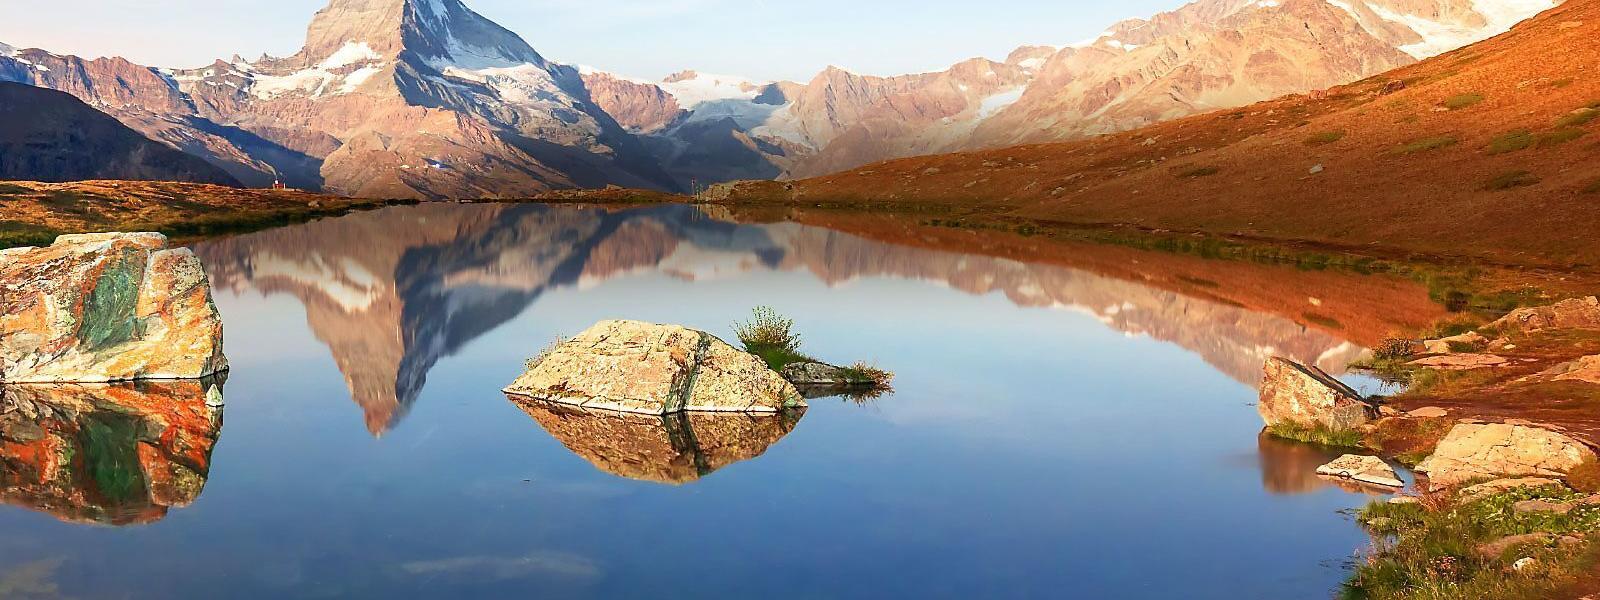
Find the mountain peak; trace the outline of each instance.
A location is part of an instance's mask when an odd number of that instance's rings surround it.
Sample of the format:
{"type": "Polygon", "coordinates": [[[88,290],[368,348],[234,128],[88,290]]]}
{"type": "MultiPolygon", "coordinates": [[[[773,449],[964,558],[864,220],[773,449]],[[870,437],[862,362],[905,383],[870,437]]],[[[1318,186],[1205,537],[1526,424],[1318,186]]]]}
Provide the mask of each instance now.
{"type": "Polygon", "coordinates": [[[317,13],[307,31],[306,45],[297,58],[305,66],[320,64],[353,47],[369,49],[379,57],[391,59],[401,58],[406,54],[436,67],[449,65],[472,69],[509,66],[530,63],[545,67],[545,60],[522,38],[468,8],[459,0],[331,0],[329,4],[317,13]]]}

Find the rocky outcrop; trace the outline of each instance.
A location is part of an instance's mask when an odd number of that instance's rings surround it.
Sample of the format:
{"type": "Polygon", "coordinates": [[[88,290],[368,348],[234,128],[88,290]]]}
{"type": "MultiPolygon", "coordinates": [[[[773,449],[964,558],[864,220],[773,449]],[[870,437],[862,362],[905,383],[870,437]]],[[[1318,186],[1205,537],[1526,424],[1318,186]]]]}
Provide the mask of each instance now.
{"type": "Polygon", "coordinates": [[[1564,476],[1580,465],[1595,460],[1596,455],[1589,447],[1561,433],[1529,425],[1462,423],[1455,426],[1439,444],[1433,454],[1418,465],[1417,471],[1427,474],[1430,486],[1435,489],[1442,489],[1483,478],[1528,476],[1558,478],[1564,476]]]}
{"type": "Polygon", "coordinates": [[[1498,479],[1462,488],[1456,496],[1459,501],[1466,502],[1476,499],[1500,494],[1508,491],[1521,489],[1558,488],[1565,489],[1565,485],[1559,480],[1541,477],[1523,477],[1498,479]]]}
{"type": "Polygon", "coordinates": [[[844,369],[836,366],[818,362],[797,362],[784,366],[780,373],[785,379],[798,386],[837,386],[849,385],[850,381],[846,378],[844,369]]]}
{"type": "Polygon", "coordinates": [[[1450,354],[1457,353],[1459,348],[1480,348],[1488,345],[1489,340],[1477,332],[1469,332],[1459,335],[1424,341],[1423,344],[1426,352],[1430,354],[1450,354]]]}
{"type": "Polygon", "coordinates": [[[1462,353],[1432,356],[1412,361],[1408,364],[1414,366],[1442,370],[1463,371],[1504,366],[1510,362],[1507,358],[1496,355],[1476,353],[1462,353]]]}
{"type": "Polygon", "coordinates": [[[1537,377],[1554,381],[1576,381],[1600,385],[1600,355],[1592,355],[1558,365],[1540,373],[1537,377]]]}
{"type": "Polygon", "coordinates": [[[1591,296],[1586,298],[1569,299],[1552,305],[1517,309],[1489,326],[1490,328],[1502,331],[1533,331],[1543,329],[1600,329],[1600,298],[1591,296]]]}
{"type": "Polygon", "coordinates": [[[648,415],[589,409],[556,403],[511,396],[512,401],[569,450],[605,472],[630,479],[675,484],[692,482],[734,463],[756,458],[794,429],[804,414],[803,410],[756,414],[716,413],[678,413],[666,415],[648,415]]]}
{"type": "Polygon", "coordinates": [[[210,455],[220,432],[222,411],[221,383],[212,380],[110,384],[29,384],[0,386],[0,502],[46,513],[64,521],[116,525],[147,523],[162,519],[170,508],[189,506],[199,497],[208,476],[210,455]]]}
{"type": "Polygon", "coordinates": [[[1362,397],[1359,393],[1316,367],[1301,364],[1275,356],[1267,361],[1265,377],[1261,383],[1258,411],[1268,426],[1290,425],[1334,431],[1346,431],[1367,423],[1378,416],[1376,406],[1362,397]]]}
{"type": "Polygon", "coordinates": [[[1385,487],[1399,488],[1404,486],[1393,468],[1376,456],[1345,455],[1316,469],[1318,475],[1354,481],[1359,483],[1385,487]]]}
{"type": "Polygon", "coordinates": [[[800,393],[758,357],[735,348],[705,332],[678,326],[616,320],[600,322],[577,336],[556,346],[534,361],[529,370],[503,391],[511,394],[588,408],[658,415],[689,411],[762,413],[806,406],[800,393]]]}
{"type": "Polygon", "coordinates": [[[0,250],[0,291],[4,294],[0,309],[0,383],[65,382],[98,382],[132,380],[193,379],[215,374],[228,368],[222,352],[222,324],[211,296],[210,285],[198,259],[186,248],[168,249],[166,237],[155,233],[62,235],[49,247],[0,250]]]}

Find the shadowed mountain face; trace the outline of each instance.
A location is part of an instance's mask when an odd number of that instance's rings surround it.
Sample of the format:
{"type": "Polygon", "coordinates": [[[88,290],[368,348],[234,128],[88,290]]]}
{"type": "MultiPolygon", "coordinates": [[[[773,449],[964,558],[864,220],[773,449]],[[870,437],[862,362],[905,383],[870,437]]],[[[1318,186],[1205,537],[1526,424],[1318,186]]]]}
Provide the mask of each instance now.
{"type": "Polygon", "coordinates": [[[804,409],[775,414],[710,413],[679,413],[667,415],[644,415],[595,410],[511,396],[510,400],[571,451],[603,471],[624,478],[676,485],[693,482],[734,463],[756,458],[794,429],[804,414],[804,409]]]}
{"type": "Polygon", "coordinates": [[[198,498],[206,482],[211,453],[221,428],[221,385],[207,380],[129,384],[78,384],[16,385],[0,387],[0,502],[40,511],[69,522],[121,525],[148,523],[162,519],[170,508],[188,506],[198,498]]]}
{"type": "MultiPolygon", "coordinates": [[[[218,290],[292,295],[304,305],[312,331],[327,346],[375,435],[392,427],[415,401],[433,364],[477,337],[515,318],[551,289],[589,289],[632,274],[654,272],[689,281],[737,278],[764,271],[806,272],[831,286],[865,278],[916,279],[977,294],[999,293],[1019,306],[1081,311],[1128,335],[1145,335],[1186,347],[1238,381],[1255,384],[1265,358],[1276,353],[1338,372],[1363,349],[1335,333],[1296,322],[1299,317],[1250,310],[1217,296],[1202,297],[1082,269],[891,244],[826,229],[792,223],[743,224],[713,219],[691,206],[660,206],[620,211],[536,205],[424,205],[391,208],[196,245],[218,290]]],[[[1364,281],[1354,276],[1336,283],[1347,288],[1364,281]]],[[[1273,273],[1292,278],[1297,272],[1281,269],[1273,273]]]]}
{"type": "Polygon", "coordinates": [[[92,179],[143,179],[238,185],[236,179],[198,158],[153,141],[125,126],[114,118],[91,107],[69,94],[26,85],[0,81],[0,179],[23,179],[52,182],[92,179]]]}

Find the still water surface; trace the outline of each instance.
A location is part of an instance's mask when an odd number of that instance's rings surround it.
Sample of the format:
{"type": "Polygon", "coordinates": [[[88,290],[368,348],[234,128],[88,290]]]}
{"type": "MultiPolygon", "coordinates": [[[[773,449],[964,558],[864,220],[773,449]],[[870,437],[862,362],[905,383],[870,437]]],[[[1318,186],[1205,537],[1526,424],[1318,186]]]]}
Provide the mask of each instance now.
{"type": "MultiPolygon", "coordinates": [[[[1330,455],[1313,448],[1259,439],[1253,389],[1262,359],[1276,352],[1338,371],[1362,349],[1333,327],[1315,327],[1207,294],[1183,293],[1086,269],[895,245],[795,223],[734,224],[681,205],[616,211],[530,205],[427,205],[394,208],[198,244],[226,324],[226,419],[208,438],[200,388],[150,386],[129,390],[199,408],[194,432],[174,424],[182,416],[96,427],[99,462],[119,462],[148,481],[108,481],[106,466],[58,489],[9,485],[0,517],[0,596],[46,598],[773,597],[1321,598],[1331,595],[1368,539],[1341,513],[1370,499],[1317,480],[1310,472],[1330,455]],[[548,341],[611,317],[678,323],[730,337],[730,323],[767,304],[796,319],[808,352],[837,363],[866,358],[897,373],[896,393],[869,402],[817,398],[799,419],[688,423],[524,410],[499,392],[548,341]],[[169,429],[181,434],[158,453],[147,440],[169,429]],[[698,447],[669,434],[686,426],[699,433],[698,447]]],[[[38,466],[8,455],[4,481],[15,484],[38,466]]],[[[1393,294],[1426,294],[1384,281],[1393,294]]]]}

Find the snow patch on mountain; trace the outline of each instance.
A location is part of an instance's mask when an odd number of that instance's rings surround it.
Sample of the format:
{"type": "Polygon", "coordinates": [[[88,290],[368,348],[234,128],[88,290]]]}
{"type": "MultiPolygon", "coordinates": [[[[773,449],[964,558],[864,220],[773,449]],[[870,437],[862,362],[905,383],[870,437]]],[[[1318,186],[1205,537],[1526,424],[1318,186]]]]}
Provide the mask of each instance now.
{"type": "MultiPolygon", "coordinates": [[[[1407,27],[1422,39],[1418,42],[1401,46],[1397,49],[1419,59],[1429,58],[1509,31],[1516,24],[1540,12],[1556,6],[1556,0],[1473,0],[1472,7],[1486,22],[1481,26],[1472,26],[1454,22],[1434,20],[1426,17],[1400,12],[1372,3],[1363,4],[1386,21],[1407,27]]],[[[1356,15],[1353,7],[1338,0],[1327,0],[1332,4],[1356,15]]]]}
{"type": "Polygon", "coordinates": [[[1014,104],[1020,99],[1027,88],[1024,85],[986,97],[982,100],[977,115],[978,120],[986,119],[1014,104]]]}
{"type": "Polygon", "coordinates": [[[350,41],[337,50],[316,66],[320,69],[331,71],[352,65],[360,62],[381,60],[381,56],[365,41],[350,41]]]}

